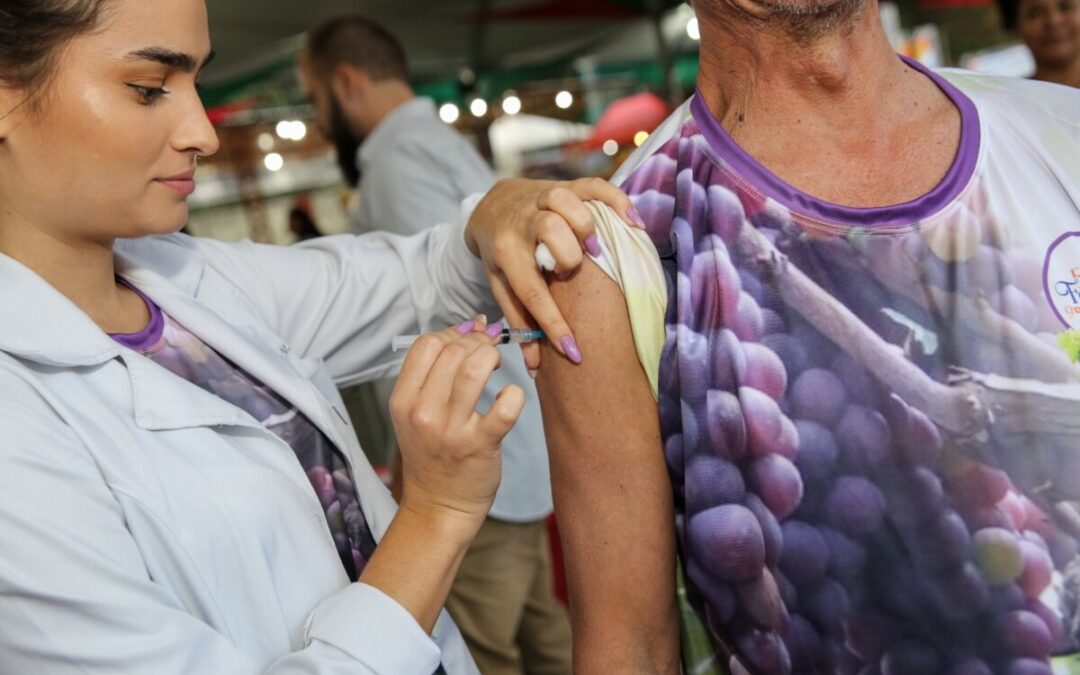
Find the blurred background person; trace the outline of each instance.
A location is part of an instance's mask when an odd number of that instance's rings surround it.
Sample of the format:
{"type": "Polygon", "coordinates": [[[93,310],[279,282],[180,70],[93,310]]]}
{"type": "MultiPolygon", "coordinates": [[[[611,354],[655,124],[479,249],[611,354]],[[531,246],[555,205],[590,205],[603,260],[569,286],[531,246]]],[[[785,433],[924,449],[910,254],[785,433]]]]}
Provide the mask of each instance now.
{"type": "Polygon", "coordinates": [[[1031,51],[1036,67],[1031,78],[1080,88],[1080,3],[1076,0],[997,0],[1005,29],[1016,34],[1031,51]]]}
{"type": "Polygon", "coordinates": [[[290,211],[288,217],[289,229],[296,237],[297,242],[304,241],[322,236],[322,234],[309,211],[309,207],[306,207],[300,203],[296,203],[290,211]]]}
{"type": "MultiPolygon", "coordinates": [[[[354,158],[339,157],[339,165],[356,167],[352,173],[359,181],[360,203],[353,225],[357,231],[383,230],[409,236],[426,226],[460,219],[461,203],[470,195],[489,190],[495,179],[490,167],[468,141],[438,118],[433,100],[416,96],[410,84],[405,53],[398,40],[382,27],[358,15],[330,19],[311,32],[300,60],[302,80],[315,110],[317,126],[339,152],[357,148],[354,158]]],[[[484,675],[571,673],[570,629],[566,609],[555,599],[546,520],[553,510],[546,446],[535,388],[522,358],[509,352],[485,392],[485,402],[491,402],[499,389],[513,382],[526,392],[527,404],[519,422],[504,442],[503,478],[491,513],[463,562],[447,603],[484,675]]],[[[389,393],[393,382],[384,382],[380,389],[389,393]]]]}

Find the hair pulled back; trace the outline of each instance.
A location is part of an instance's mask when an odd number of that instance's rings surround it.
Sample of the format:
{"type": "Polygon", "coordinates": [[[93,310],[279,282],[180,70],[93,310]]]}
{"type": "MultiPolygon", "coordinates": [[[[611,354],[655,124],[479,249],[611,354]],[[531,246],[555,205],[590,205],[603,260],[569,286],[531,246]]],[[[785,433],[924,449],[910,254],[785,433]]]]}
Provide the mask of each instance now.
{"type": "MultiPolygon", "coordinates": [[[[38,101],[47,88],[62,49],[70,40],[95,29],[100,24],[105,6],[110,0],[3,0],[0,4],[0,87],[25,91],[31,104],[38,101]]],[[[1,117],[9,111],[0,111],[1,117]]]]}

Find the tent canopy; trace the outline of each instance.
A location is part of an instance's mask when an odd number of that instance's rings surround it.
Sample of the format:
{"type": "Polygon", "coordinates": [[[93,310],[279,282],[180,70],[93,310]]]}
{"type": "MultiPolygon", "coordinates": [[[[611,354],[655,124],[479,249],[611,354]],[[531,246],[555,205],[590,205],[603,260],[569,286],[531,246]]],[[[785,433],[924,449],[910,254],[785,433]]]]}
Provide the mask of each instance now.
{"type": "MultiPolygon", "coordinates": [[[[401,39],[409,56],[413,78],[422,83],[456,78],[465,66],[477,70],[479,75],[533,68],[544,69],[585,52],[635,26],[650,30],[646,20],[654,11],[659,12],[681,4],[681,0],[355,0],[346,3],[339,0],[213,0],[207,3],[214,46],[218,56],[203,75],[213,104],[229,99],[225,93],[256,80],[265,79],[292,63],[305,31],[324,19],[345,12],[361,13],[383,24],[401,39]]],[[[655,40],[638,40],[640,60],[655,55],[655,40]]]]}

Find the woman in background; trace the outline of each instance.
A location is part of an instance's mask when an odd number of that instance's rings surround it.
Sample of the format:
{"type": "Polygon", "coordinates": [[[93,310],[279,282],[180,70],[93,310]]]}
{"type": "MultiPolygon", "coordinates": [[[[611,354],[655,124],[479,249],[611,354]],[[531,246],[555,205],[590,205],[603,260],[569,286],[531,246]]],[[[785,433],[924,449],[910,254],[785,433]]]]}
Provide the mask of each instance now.
{"type": "Polygon", "coordinates": [[[1080,4],[1075,0],[999,0],[999,7],[1005,29],[1016,34],[1030,50],[1035,60],[1036,69],[1031,78],[1080,88],[1080,4]]]}

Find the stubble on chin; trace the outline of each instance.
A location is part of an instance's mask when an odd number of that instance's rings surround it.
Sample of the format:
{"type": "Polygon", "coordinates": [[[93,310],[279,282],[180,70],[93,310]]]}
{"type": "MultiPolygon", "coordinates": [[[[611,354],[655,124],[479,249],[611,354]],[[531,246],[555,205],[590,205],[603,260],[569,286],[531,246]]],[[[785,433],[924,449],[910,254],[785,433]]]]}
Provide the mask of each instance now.
{"type": "Polygon", "coordinates": [[[774,30],[782,32],[796,42],[802,44],[811,43],[830,34],[850,32],[870,0],[750,0],[746,2],[739,0],[708,0],[704,2],[694,2],[695,9],[715,14],[723,23],[740,22],[750,23],[755,30],[774,30]]]}

